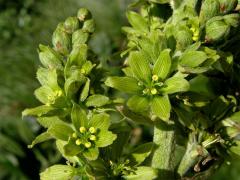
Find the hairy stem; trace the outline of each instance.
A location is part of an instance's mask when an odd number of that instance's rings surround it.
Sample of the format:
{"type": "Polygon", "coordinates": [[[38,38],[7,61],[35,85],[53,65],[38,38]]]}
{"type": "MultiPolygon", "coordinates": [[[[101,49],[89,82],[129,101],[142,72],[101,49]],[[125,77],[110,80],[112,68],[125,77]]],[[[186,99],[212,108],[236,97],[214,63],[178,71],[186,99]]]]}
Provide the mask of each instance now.
{"type": "Polygon", "coordinates": [[[152,163],[152,167],[159,169],[159,178],[171,180],[174,179],[174,164],[175,156],[174,158],[175,140],[175,136],[174,125],[170,120],[168,123],[164,122],[159,122],[155,124],[153,142],[155,143],[156,147],[155,151],[153,155],[152,163]]]}

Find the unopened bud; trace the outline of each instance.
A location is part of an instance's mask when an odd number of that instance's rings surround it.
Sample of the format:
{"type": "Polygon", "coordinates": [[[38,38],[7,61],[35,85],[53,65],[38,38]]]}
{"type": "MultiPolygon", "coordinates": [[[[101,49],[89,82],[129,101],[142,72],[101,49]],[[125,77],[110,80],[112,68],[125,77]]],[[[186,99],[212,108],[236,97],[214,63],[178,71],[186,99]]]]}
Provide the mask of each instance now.
{"type": "Polygon", "coordinates": [[[95,29],[95,23],[93,19],[88,19],[90,20],[86,20],[83,25],[82,30],[86,32],[93,33],[95,29]]]}
{"type": "Polygon", "coordinates": [[[78,45],[86,43],[89,37],[89,33],[87,32],[85,32],[81,29],[80,29],[76,31],[72,34],[72,42],[73,46],[78,46],[78,45]]]}
{"type": "Polygon", "coordinates": [[[70,17],[66,19],[64,23],[64,28],[66,32],[71,34],[79,28],[79,22],[77,17],[70,17]]]}
{"type": "Polygon", "coordinates": [[[78,10],[78,12],[77,16],[80,21],[85,21],[86,19],[90,19],[92,17],[90,12],[85,8],[82,8],[78,10]]]}
{"type": "Polygon", "coordinates": [[[223,13],[227,13],[233,11],[236,7],[238,3],[238,0],[218,0],[220,3],[220,11],[223,13]]]}

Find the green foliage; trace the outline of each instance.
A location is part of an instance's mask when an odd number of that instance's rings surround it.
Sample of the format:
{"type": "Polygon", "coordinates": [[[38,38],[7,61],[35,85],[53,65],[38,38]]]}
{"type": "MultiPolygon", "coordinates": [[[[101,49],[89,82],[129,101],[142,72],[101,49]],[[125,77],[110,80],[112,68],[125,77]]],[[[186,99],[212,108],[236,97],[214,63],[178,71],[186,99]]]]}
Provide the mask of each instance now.
{"type": "Polygon", "coordinates": [[[68,161],[68,165],[54,165],[41,173],[41,179],[64,179],[68,178],[91,179],[173,179],[186,178],[207,179],[226,161],[232,158],[239,157],[239,87],[238,72],[239,68],[238,55],[232,42],[239,42],[238,32],[239,26],[239,8],[236,1],[232,1],[228,4],[224,1],[219,0],[151,1],[141,1],[131,4],[126,14],[131,27],[122,27],[127,36],[126,50],[120,50],[121,57],[125,59],[124,66],[111,67],[112,60],[106,61],[106,54],[97,53],[95,47],[91,46],[91,37],[94,32],[95,24],[90,12],[86,8],[81,8],[76,15],[68,18],[63,22],[59,23],[52,37],[52,46],[39,45],[39,58],[42,64],[37,71],[37,77],[41,85],[35,92],[35,96],[43,105],[23,111],[22,116],[34,116],[46,130],[35,139],[30,147],[45,140],[54,139],[61,154],[68,161]],[[133,135],[134,129],[140,128],[154,129],[152,142],[145,142],[134,139],[133,135]],[[136,13],[130,8],[139,9],[136,13]],[[122,76],[120,69],[124,72],[122,76]]]}

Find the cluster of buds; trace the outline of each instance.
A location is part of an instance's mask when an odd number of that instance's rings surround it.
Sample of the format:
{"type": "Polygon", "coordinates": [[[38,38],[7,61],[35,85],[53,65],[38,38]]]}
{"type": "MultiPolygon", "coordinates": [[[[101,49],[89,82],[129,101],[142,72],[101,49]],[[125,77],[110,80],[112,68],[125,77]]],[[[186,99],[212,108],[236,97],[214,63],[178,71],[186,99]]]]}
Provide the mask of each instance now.
{"type": "Polygon", "coordinates": [[[77,46],[81,44],[86,43],[89,37],[89,34],[94,32],[95,26],[94,20],[92,18],[91,14],[87,9],[83,8],[80,8],[78,12],[77,17],[70,17],[65,20],[65,22],[59,24],[53,34],[52,41],[54,48],[56,51],[63,55],[68,55],[71,50],[72,47],[77,46]]]}
{"type": "Polygon", "coordinates": [[[87,128],[82,126],[79,128],[79,132],[75,132],[72,134],[72,138],[76,139],[75,140],[75,144],[79,146],[82,145],[86,148],[88,148],[92,147],[94,143],[97,139],[96,132],[97,134],[97,132],[96,128],[92,127],[91,127],[87,129],[87,128]]]}

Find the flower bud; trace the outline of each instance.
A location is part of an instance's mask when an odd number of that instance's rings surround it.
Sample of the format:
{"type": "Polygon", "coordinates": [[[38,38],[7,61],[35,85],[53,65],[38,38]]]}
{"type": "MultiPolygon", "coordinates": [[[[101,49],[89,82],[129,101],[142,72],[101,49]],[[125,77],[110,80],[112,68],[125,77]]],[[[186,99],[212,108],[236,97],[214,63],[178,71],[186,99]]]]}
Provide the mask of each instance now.
{"type": "Polygon", "coordinates": [[[79,128],[79,131],[82,133],[86,132],[86,128],[82,126],[82,127],[79,128]]]}
{"type": "Polygon", "coordinates": [[[81,29],[80,29],[76,31],[72,34],[72,42],[73,46],[78,46],[78,45],[86,43],[89,37],[89,33],[87,32],[85,32],[81,29]]]}
{"type": "Polygon", "coordinates": [[[220,12],[225,13],[223,14],[228,13],[234,10],[236,7],[238,3],[238,0],[218,0],[220,3],[220,12]]]}
{"type": "Polygon", "coordinates": [[[75,17],[70,17],[66,19],[64,23],[64,28],[66,32],[71,34],[79,28],[79,22],[77,18],[75,17]]]}
{"type": "Polygon", "coordinates": [[[51,48],[47,46],[41,45],[39,47],[39,58],[43,66],[50,69],[56,68],[57,69],[62,69],[61,56],[55,51],[51,48]]]}
{"type": "Polygon", "coordinates": [[[89,130],[89,132],[93,134],[94,133],[96,133],[96,129],[94,127],[90,127],[89,130]]]}
{"type": "Polygon", "coordinates": [[[93,19],[88,19],[90,20],[86,20],[83,25],[82,30],[86,32],[93,33],[95,29],[95,23],[93,19]]]}
{"type": "Polygon", "coordinates": [[[69,35],[64,31],[62,27],[64,25],[60,24],[59,24],[57,28],[54,32],[52,38],[52,42],[54,47],[56,51],[60,53],[65,55],[68,54],[70,49],[71,43],[69,35]]]}
{"type": "Polygon", "coordinates": [[[83,145],[87,148],[90,148],[91,147],[91,143],[89,142],[87,142],[83,145]]]}
{"type": "Polygon", "coordinates": [[[224,16],[223,18],[226,24],[227,24],[234,27],[238,27],[240,20],[239,22],[240,18],[240,15],[236,13],[232,14],[229,14],[224,16]]]}
{"type": "Polygon", "coordinates": [[[79,8],[77,15],[78,19],[82,22],[86,20],[91,18],[92,17],[90,12],[86,9],[85,8],[81,8],[80,10],[79,8]]]}
{"type": "Polygon", "coordinates": [[[190,32],[188,28],[188,30],[184,28],[179,30],[178,30],[175,35],[176,40],[177,44],[177,48],[180,49],[184,49],[192,43],[192,35],[191,30],[190,32]]]}
{"type": "Polygon", "coordinates": [[[226,24],[223,20],[214,20],[216,21],[211,21],[206,24],[206,35],[205,39],[210,42],[214,41],[218,41],[222,39],[228,35],[230,31],[230,26],[226,24]]]}
{"type": "Polygon", "coordinates": [[[205,0],[202,4],[200,12],[200,22],[203,23],[204,23],[211,18],[219,14],[220,10],[220,4],[218,0],[205,0]]]}

